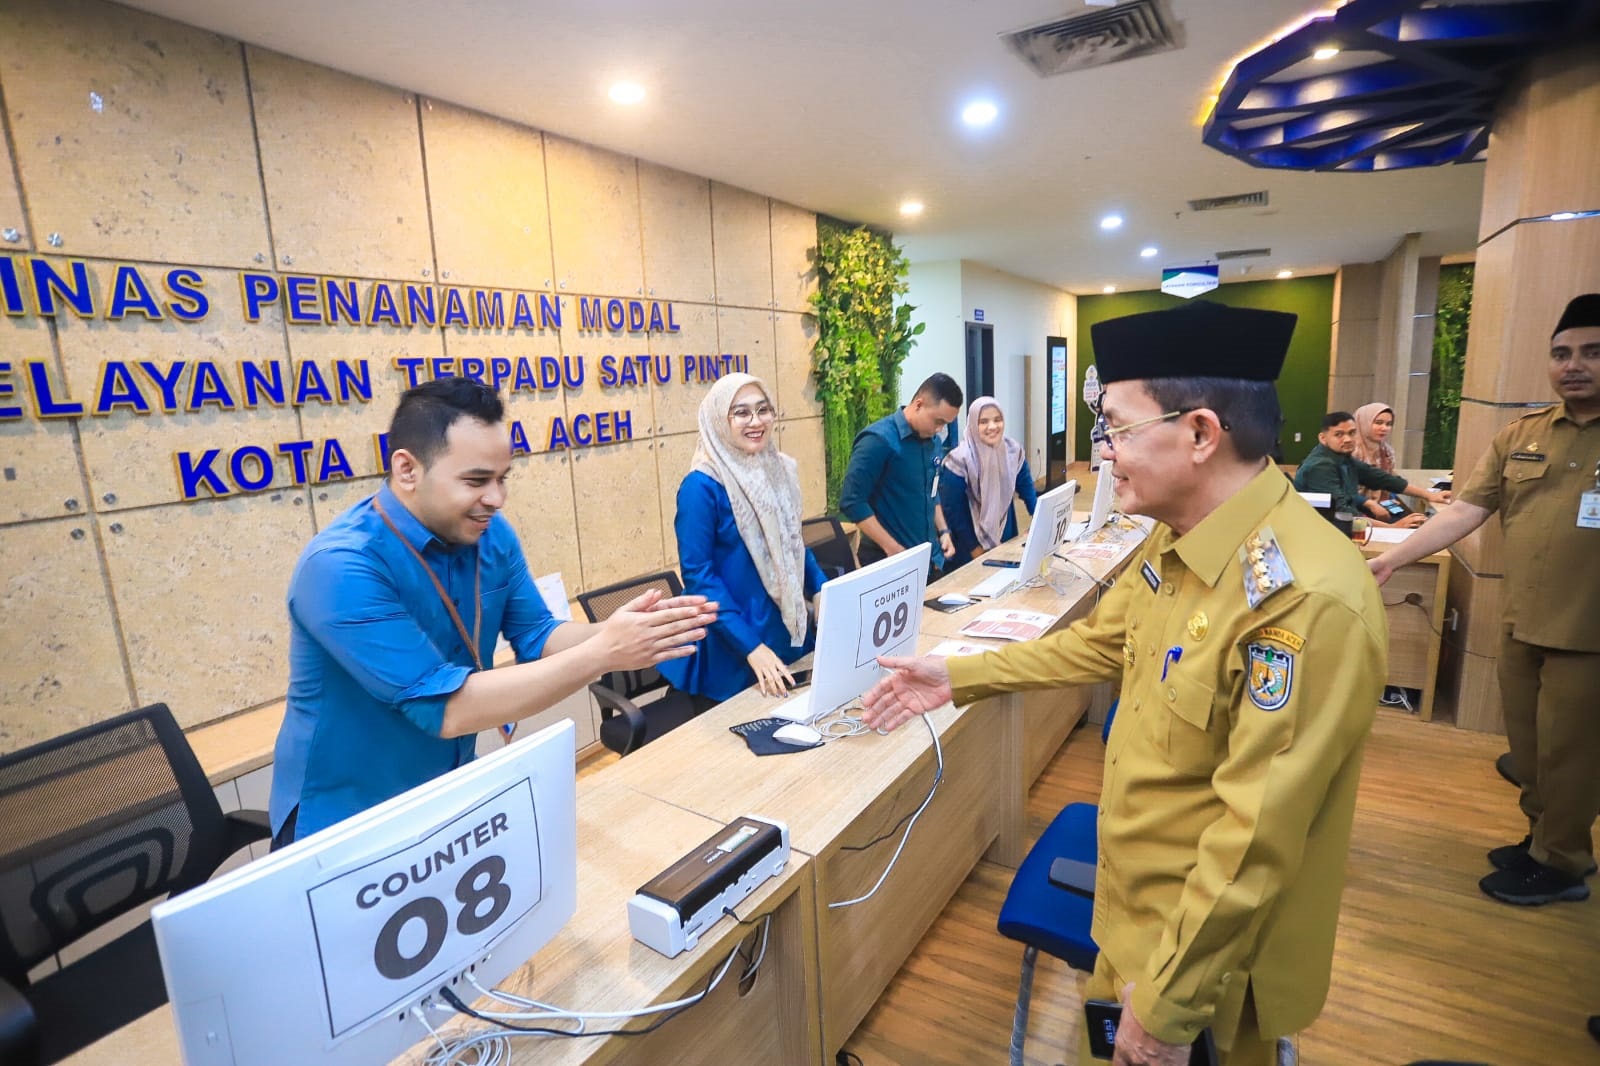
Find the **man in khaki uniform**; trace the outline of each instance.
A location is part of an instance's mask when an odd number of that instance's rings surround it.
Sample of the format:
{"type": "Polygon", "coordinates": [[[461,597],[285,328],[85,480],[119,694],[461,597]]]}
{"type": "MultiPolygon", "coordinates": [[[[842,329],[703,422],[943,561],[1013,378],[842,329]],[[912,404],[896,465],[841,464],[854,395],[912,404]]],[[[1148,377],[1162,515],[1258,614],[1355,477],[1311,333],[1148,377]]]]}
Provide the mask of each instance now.
{"type": "Polygon", "coordinates": [[[1060,633],[979,656],[881,660],[894,671],[864,697],[868,723],[890,728],[952,699],[962,703],[997,693],[1120,679],[1121,699],[1105,758],[1093,931],[1101,952],[1085,996],[1124,1002],[1115,1063],[1186,1065],[1189,1044],[1209,1025],[1229,1066],[1275,1063],[1275,1040],[1310,1025],[1326,999],[1361,757],[1386,675],[1387,628],[1381,600],[1356,548],[1300,498],[1268,457],[1281,421],[1274,382],[1286,354],[1295,316],[1196,302],[1183,308],[1107,321],[1092,328],[1108,426],[1105,459],[1114,460],[1118,509],[1159,520],[1139,555],[1087,619],[1060,633]]]}
{"type": "Polygon", "coordinates": [[[1398,568],[1456,542],[1499,512],[1504,536],[1504,614],[1498,672],[1513,772],[1521,787],[1521,806],[1531,825],[1526,839],[1487,852],[1493,871],[1479,882],[1483,892],[1503,902],[1528,905],[1589,898],[1584,879],[1596,870],[1591,832],[1600,808],[1600,292],[1572,299],[1552,336],[1548,377],[1561,402],[1515,419],[1498,433],[1454,503],[1369,565],[1381,584],[1398,568]]]}

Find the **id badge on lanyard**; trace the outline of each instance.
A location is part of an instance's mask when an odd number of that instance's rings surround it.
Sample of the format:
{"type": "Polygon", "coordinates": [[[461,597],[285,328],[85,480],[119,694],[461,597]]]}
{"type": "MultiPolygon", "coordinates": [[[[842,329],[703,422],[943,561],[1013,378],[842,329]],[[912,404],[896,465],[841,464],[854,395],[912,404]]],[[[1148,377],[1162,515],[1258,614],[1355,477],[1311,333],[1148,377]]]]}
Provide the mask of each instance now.
{"type": "Polygon", "coordinates": [[[1597,463],[1595,474],[1595,486],[1581,494],[1576,524],[1579,528],[1600,529],[1600,463],[1597,463]]]}

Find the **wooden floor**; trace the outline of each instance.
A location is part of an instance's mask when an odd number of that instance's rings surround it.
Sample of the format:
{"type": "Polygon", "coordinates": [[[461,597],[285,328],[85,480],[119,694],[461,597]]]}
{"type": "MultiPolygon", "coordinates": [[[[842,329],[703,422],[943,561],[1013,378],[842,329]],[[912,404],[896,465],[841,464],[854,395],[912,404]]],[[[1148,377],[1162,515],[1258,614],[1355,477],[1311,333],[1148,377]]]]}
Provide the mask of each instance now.
{"type": "MultiPolygon", "coordinates": [[[[1588,901],[1519,909],[1482,897],[1475,882],[1487,871],[1486,849],[1519,839],[1525,831],[1513,788],[1496,776],[1492,763],[1504,740],[1381,711],[1364,766],[1329,1000],[1320,1019],[1300,1037],[1300,1060],[1310,1066],[1390,1066],[1433,1057],[1508,1066],[1575,1066],[1600,1062],[1600,1048],[1585,1031],[1585,1017],[1600,1012],[1600,891],[1588,901]]],[[[847,1044],[866,1066],[966,1066],[1006,1062],[1022,947],[996,933],[996,920],[1011,871],[980,862],[847,1044]]],[[[1076,1062],[1080,977],[1060,962],[1041,955],[1035,982],[1026,1061],[1039,1066],[1076,1062]]],[[[1040,778],[1030,797],[1030,834],[1034,838],[1065,803],[1097,799],[1103,751],[1097,729],[1079,729],[1040,778]]]]}

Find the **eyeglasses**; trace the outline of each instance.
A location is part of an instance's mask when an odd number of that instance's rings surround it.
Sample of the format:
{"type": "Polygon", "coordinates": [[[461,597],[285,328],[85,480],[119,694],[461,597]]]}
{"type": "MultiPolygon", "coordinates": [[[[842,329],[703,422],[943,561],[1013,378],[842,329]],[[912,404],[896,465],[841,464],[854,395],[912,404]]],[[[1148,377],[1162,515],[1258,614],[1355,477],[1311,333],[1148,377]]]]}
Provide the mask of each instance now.
{"type": "Polygon", "coordinates": [[[769,422],[775,420],[776,412],[770,404],[761,404],[753,410],[749,407],[741,406],[730,409],[729,414],[729,422],[735,425],[748,425],[754,422],[769,422]]]}
{"type": "Polygon", "coordinates": [[[1184,407],[1156,416],[1121,426],[1112,426],[1108,424],[1103,432],[1107,440],[1114,442],[1119,439],[1124,439],[1126,434],[1146,426],[1170,420],[1199,409],[1195,407],[1184,407]]]}

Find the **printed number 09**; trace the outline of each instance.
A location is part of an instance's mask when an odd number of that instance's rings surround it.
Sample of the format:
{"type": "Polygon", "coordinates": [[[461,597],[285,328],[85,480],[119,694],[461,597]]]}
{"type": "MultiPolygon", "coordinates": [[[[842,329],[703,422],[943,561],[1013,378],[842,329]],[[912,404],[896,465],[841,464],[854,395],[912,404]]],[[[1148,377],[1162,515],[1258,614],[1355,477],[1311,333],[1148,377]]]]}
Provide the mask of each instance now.
{"type": "Polygon", "coordinates": [[[909,616],[909,608],[907,602],[901,602],[894,608],[892,618],[890,612],[886,611],[880,613],[874,623],[872,636],[875,647],[883,647],[893,638],[899,638],[905,631],[909,616]]]}
{"type": "MultiPolygon", "coordinates": [[[[374,962],[381,976],[393,980],[405,980],[426,968],[442,948],[448,931],[449,919],[445,904],[434,896],[422,896],[407,903],[394,912],[379,932],[374,949],[374,962]],[[399,942],[402,929],[415,918],[425,924],[425,941],[414,955],[403,955],[399,942]]],[[[502,856],[492,855],[483,859],[465,872],[456,884],[454,895],[462,905],[456,920],[456,929],[464,936],[472,936],[488,928],[505,912],[511,901],[511,890],[502,882],[507,868],[502,856]],[[489,904],[488,910],[478,914],[486,900],[489,904]],[[481,887],[476,884],[481,878],[485,878],[481,887]]]]}

